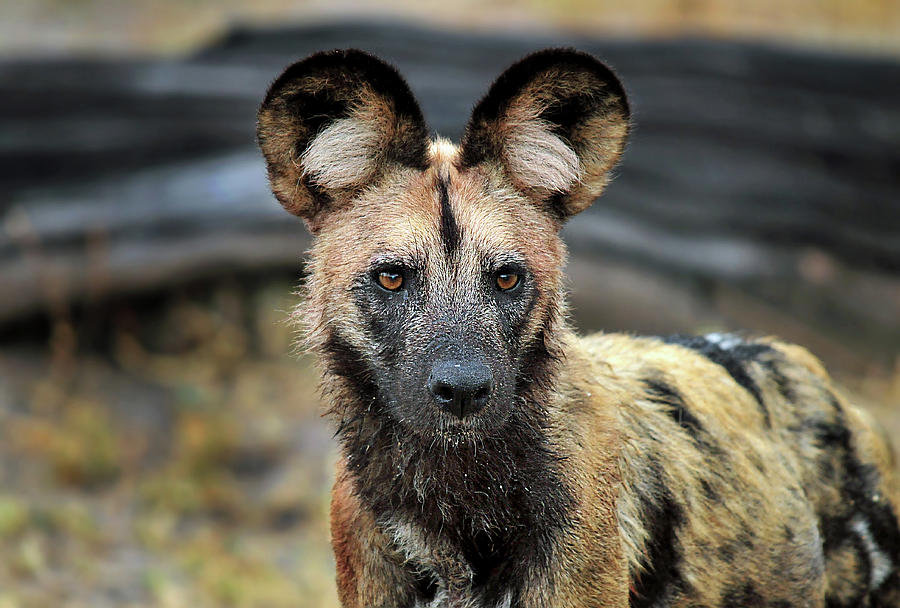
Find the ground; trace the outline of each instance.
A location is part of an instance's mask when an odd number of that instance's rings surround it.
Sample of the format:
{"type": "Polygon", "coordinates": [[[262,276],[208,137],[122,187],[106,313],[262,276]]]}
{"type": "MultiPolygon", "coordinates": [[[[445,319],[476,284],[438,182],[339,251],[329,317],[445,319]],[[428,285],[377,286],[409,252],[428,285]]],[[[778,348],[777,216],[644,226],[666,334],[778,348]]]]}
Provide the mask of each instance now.
{"type": "Polygon", "coordinates": [[[207,606],[337,606],[326,520],[334,449],[329,428],[320,415],[315,375],[308,358],[290,355],[291,330],[282,321],[290,286],[280,283],[277,289],[249,295],[231,287],[220,287],[198,299],[173,296],[162,313],[119,309],[115,315],[143,317],[115,321],[107,348],[90,348],[75,341],[84,331],[58,321],[47,350],[23,343],[0,351],[0,607],[207,606]]]}
{"type": "MultiPolygon", "coordinates": [[[[151,302],[110,304],[104,311],[74,315],[77,321],[57,319],[43,345],[15,339],[0,351],[0,608],[73,606],[250,607],[336,607],[326,516],[335,446],[316,394],[316,373],[309,357],[297,355],[287,312],[295,301],[289,281],[276,281],[248,287],[232,282],[181,290],[151,302]]],[[[871,409],[895,438],[900,436],[900,377],[842,378],[844,389],[871,409]]]]}

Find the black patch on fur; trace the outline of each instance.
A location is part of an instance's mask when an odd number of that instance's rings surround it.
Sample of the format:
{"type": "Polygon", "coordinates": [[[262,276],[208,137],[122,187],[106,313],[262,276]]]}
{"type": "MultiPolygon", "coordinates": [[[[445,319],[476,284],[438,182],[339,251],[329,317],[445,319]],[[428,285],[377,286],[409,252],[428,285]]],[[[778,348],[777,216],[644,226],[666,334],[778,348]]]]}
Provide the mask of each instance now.
{"type": "MultiPolygon", "coordinates": [[[[900,594],[900,571],[896,568],[900,561],[900,525],[896,514],[885,497],[875,500],[879,476],[877,469],[872,465],[861,463],[853,447],[853,438],[842,407],[834,396],[830,395],[832,418],[807,420],[802,430],[811,433],[815,442],[826,451],[827,457],[837,454],[838,469],[831,468],[833,478],[824,481],[839,485],[842,498],[835,512],[820,514],[820,525],[826,557],[832,552],[844,549],[848,543],[853,546],[865,571],[863,578],[867,586],[871,575],[871,565],[866,547],[851,525],[855,517],[860,517],[868,524],[873,541],[890,561],[894,568],[892,572],[877,590],[867,594],[867,589],[860,589],[860,599],[849,605],[864,605],[867,598],[871,606],[887,606],[887,600],[900,594]]],[[[827,598],[827,606],[842,606],[835,598],[827,598]]]]}
{"type": "Polygon", "coordinates": [[[721,498],[718,491],[715,488],[710,481],[704,478],[700,478],[701,489],[706,499],[712,502],[719,502],[721,498]]]}
{"type": "MultiPolygon", "coordinates": [[[[522,340],[522,333],[529,320],[539,298],[539,293],[536,288],[525,286],[525,293],[519,293],[512,295],[501,293],[496,296],[508,300],[513,297],[516,301],[507,301],[499,306],[503,337],[504,341],[516,352],[523,347],[522,340]]],[[[540,327],[547,327],[548,318],[540,327]]],[[[543,333],[538,338],[543,341],[543,333]]],[[[527,354],[522,356],[523,361],[527,354]]]]}
{"type": "Polygon", "coordinates": [[[503,544],[496,541],[503,535],[479,531],[471,537],[471,542],[462,547],[465,557],[471,566],[474,574],[472,583],[475,588],[484,587],[497,572],[502,568],[503,560],[510,556],[503,554],[504,549],[503,544]]]}
{"type": "Polygon", "coordinates": [[[602,112],[605,102],[605,98],[595,95],[578,94],[558,100],[546,106],[538,116],[551,125],[552,130],[557,136],[567,137],[571,130],[588,117],[602,112]]]}
{"type": "Polygon", "coordinates": [[[781,371],[776,358],[769,358],[769,359],[759,361],[767,371],[775,383],[778,390],[787,403],[794,403],[796,399],[796,393],[790,381],[781,371]]]}
{"type": "Polygon", "coordinates": [[[328,192],[318,184],[312,180],[310,175],[304,175],[301,179],[303,184],[309,191],[312,196],[317,210],[323,209],[332,203],[332,198],[328,192]]]}
{"type": "Polygon", "coordinates": [[[761,608],[767,605],[765,598],[757,591],[753,583],[748,581],[742,585],[732,587],[726,590],[722,597],[721,604],[721,608],[761,608]]]}
{"type": "Polygon", "coordinates": [[[643,503],[642,507],[643,519],[649,534],[644,565],[646,570],[633,580],[629,597],[629,608],[648,608],[661,605],[660,601],[670,597],[676,593],[689,590],[689,584],[683,579],[680,569],[682,551],[678,538],[678,531],[686,522],[682,506],[677,503],[669,487],[669,482],[662,472],[662,466],[651,457],[650,463],[655,487],[653,492],[648,493],[642,497],[643,503]]]}
{"type": "Polygon", "coordinates": [[[742,522],[740,532],[735,539],[737,543],[747,550],[754,550],[756,546],[755,539],[755,535],[753,531],[746,523],[742,522]]]}
{"type": "Polygon", "coordinates": [[[419,567],[414,567],[413,570],[415,574],[415,586],[418,599],[424,600],[427,603],[433,601],[438,589],[438,581],[433,573],[424,570],[419,567]]]}
{"type": "Polygon", "coordinates": [[[770,346],[763,344],[743,343],[728,349],[724,349],[714,342],[709,341],[706,337],[697,336],[674,335],[665,337],[663,341],[668,344],[674,344],[689,348],[703,355],[726,370],[736,382],[751,394],[757,402],[763,415],[766,426],[771,428],[771,417],[767,406],[764,401],[759,387],[746,370],[746,364],[758,360],[761,355],[775,352],[770,346]]]}
{"type": "Polygon", "coordinates": [[[646,378],[642,382],[646,388],[647,400],[668,406],[666,410],[669,415],[691,438],[693,442],[699,449],[718,456],[724,456],[724,452],[716,443],[714,439],[687,407],[680,393],[673,386],[658,378],[646,378]]]}
{"type": "Polygon", "coordinates": [[[354,390],[355,394],[359,395],[361,401],[368,402],[377,399],[377,387],[372,373],[363,355],[345,339],[334,331],[327,339],[323,349],[327,366],[330,372],[343,378],[351,384],[354,390]]]}
{"type": "Polygon", "coordinates": [[[629,111],[624,88],[612,70],[590,55],[570,49],[547,49],[527,56],[503,72],[491,86],[488,92],[476,105],[461,142],[461,163],[463,167],[471,167],[488,159],[500,157],[498,144],[489,125],[507,111],[513,98],[535,79],[551,69],[572,73],[589,73],[595,76],[601,85],[604,94],[585,96],[582,91],[573,91],[567,95],[565,90],[556,91],[558,98],[546,108],[542,117],[550,122],[559,135],[567,136],[573,126],[589,116],[578,112],[598,110],[612,96],[618,97],[618,110],[627,118],[629,111]]]}
{"type": "Polygon", "coordinates": [[[731,543],[724,543],[718,548],[717,552],[721,560],[728,564],[732,564],[736,556],[736,551],[734,545],[731,543]]]}
{"type": "Polygon", "coordinates": [[[293,115],[304,119],[304,134],[296,143],[297,154],[302,154],[316,134],[333,121],[347,116],[351,105],[356,102],[360,87],[365,86],[391,102],[399,120],[413,127],[405,130],[400,141],[386,148],[388,159],[405,166],[424,170],[427,166],[428,131],[421,110],[408,85],[394,67],[365,52],[354,48],[316,53],[288,67],[270,87],[262,104],[263,109],[279,102],[293,115]],[[322,78],[328,85],[314,91],[296,91],[296,83],[309,78],[322,78]]]}
{"type": "Polygon", "coordinates": [[[718,554],[721,559],[728,563],[745,560],[745,556],[754,552],[756,547],[755,538],[752,530],[747,524],[742,522],[740,525],[740,531],[730,539],[724,541],[718,548],[718,554]]]}
{"type": "Polygon", "coordinates": [[[695,438],[704,433],[705,430],[700,422],[687,408],[680,393],[674,388],[662,380],[646,379],[642,381],[646,389],[648,400],[657,403],[669,405],[668,413],[677,424],[695,438]]]}
{"type": "Polygon", "coordinates": [[[443,177],[438,180],[438,185],[440,200],[440,212],[441,216],[440,229],[441,238],[447,258],[451,258],[460,246],[461,234],[449,202],[448,183],[443,177]]]}
{"type": "MultiPolygon", "coordinates": [[[[521,359],[520,367],[516,379],[516,392],[520,394],[526,394],[534,392],[539,393],[552,389],[552,375],[547,373],[547,369],[559,361],[546,347],[546,329],[542,329],[528,347],[524,349],[521,359]]],[[[541,327],[547,328],[550,321],[549,316],[541,327]]]]}
{"type": "MultiPolygon", "coordinates": [[[[405,297],[398,293],[387,293],[379,290],[368,284],[359,284],[353,286],[354,300],[365,322],[368,335],[377,349],[381,360],[388,365],[396,365],[400,359],[404,341],[400,329],[404,326],[403,321],[405,312],[403,304],[393,301],[405,297]]],[[[406,285],[403,289],[411,289],[413,285],[406,285]]],[[[409,282],[413,279],[404,279],[409,282]]]]}
{"type": "Polygon", "coordinates": [[[557,192],[550,195],[544,205],[546,211],[555,221],[562,223],[569,215],[566,205],[566,198],[567,194],[557,192]]]}
{"type": "Polygon", "coordinates": [[[296,158],[300,158],[313,138],[323,129],[336,120],[346,118],[349,114],[349,100],[335,98],[331,91],[321,90],[320,91],[308,92],[303,91],[294,93],[285,99],[285,103],[294,116],[305,116],[305,125],[309,137],[297,140],[295,147],[296,158]]]}

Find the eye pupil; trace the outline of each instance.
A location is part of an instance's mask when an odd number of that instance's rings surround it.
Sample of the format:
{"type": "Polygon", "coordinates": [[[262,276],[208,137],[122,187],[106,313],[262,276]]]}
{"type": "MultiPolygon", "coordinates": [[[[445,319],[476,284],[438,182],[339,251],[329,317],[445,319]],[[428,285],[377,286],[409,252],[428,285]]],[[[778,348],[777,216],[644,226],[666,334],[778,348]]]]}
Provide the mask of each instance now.
{"type": "Polygon", "coordinates": [[[397,291],[403,286],[403,277],[398,273],[383,271],[378,274],[378,283],[384,288],[390,291],[397,291]]]}
{"type": "Polygon", "coordinates": [[[512,289],[519,283],[519,275],[514,273],[503,273],[498,275],[496,281],[499,288],[505,291],[512,289]]]}

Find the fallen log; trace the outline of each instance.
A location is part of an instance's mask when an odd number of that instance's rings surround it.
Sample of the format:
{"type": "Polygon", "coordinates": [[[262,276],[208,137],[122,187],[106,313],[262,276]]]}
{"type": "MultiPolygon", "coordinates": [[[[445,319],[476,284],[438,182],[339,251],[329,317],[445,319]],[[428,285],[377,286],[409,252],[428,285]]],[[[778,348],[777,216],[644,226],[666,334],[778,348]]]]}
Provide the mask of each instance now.
{"type": "Polygon", "coordinates": [[[391,60],[406,75],[436,133],[457,138],[476,99],[505,65],[532,49],[556,45],[577,46],[604,58],[616,67],[631,95],[635,116],[634,135],[618,175],[604,198],[565,230],[576,260],[609,260],[655,276],[676,279],[700,292],[717,285],[731,286],[776,307],[790,307],[795,290],[813,290],[813,298],[829,302],[827,311],[816,310],[809,322],[823,327],[839,317],[858,341],[882,344],[884,353],[900,340],[900,321],[883,311],[900,308],[900,62],[889,58],[853,57],[758,44],[700,40],[618,41],[531,34],[491,36],[385,23],[336,23],[299,28],[238,29],[209,49],[178,61],[9,61],[0,63],[0,323],[9,323],[37,310],[98,297],[164,289],[176,283],[241,271],[255,273],[294,270],[308,239],[299,222],[283,213],[268,193],[262,163],[253,143],[255,108],[269,81],[290,61],[322,48],[357,46],[391,60]],[[861,285],[882,304],[862,307],[845,284],[861,285]]]}

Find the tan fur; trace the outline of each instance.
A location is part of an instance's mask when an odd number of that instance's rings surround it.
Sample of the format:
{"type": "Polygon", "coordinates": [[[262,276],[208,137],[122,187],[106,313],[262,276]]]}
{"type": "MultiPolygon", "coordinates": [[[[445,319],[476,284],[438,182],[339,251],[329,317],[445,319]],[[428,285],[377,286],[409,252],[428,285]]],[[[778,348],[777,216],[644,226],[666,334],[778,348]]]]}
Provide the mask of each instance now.
{"type": "Polygon", "coordinates": [[[449,168],[455,166],[458,155],[458,148],[450,140],[443,138],[437,138],[429,144],[429,156],[432,166],[445,168],[449,168]]]}
{"type": "MultiPolygon", "coordinates": [[[[549,431],[568,465],[570,489],[579,497],[578,521],[572,522],[577,534],[558,549],[552,585],[540,578],[525,588],[521,606],[595,606],[593,597],[607,598],[603,606],[628,606],[628,579],[642,576],[648,530],[636,499],[642,492],[641,470],[648,451],[677,466],[668,469],[674,488],[698,508],[688,515],[686,542],[695,555],[684,576],[703,592],[694,599],[715,606],[727,589],[730,578],[709,576],[720,567],[707,548],[730,544],[735,524],[754,528],[759,546],[782,542],[782,529],[764,516],[786,514],[798,531],[793,545],[786,547],[779,562],[768,552],[734,549],[747,563],[745,569],[758,573],[753,583],[771,588],[775,568],[797,568],[796,578],[824,577],[824,562],[791,560],[791,554],[806,554],[821,542],[811,507],[805,503],[803,481],[803,454],[791,455],[783,444],[766,439],[762,416],[751,395],[739,389],[717,365],[682,348],[615,334],[580,339],[562,330],[554,348],[566,353],[551,411],[558,424],[549,431]],[[736,483],[719,489],[723,500],[717,505],[705,504],[696,473],[710,466],[685,438],[678,437],[659,403],[635,399],[649,370],[660,370],[667,382],[681,393],[690,409],[732,454],[736,483]],[[667,439],[647,444],[647,434],[667,439]]],[[[562,287],[558,270],[566,255],[557,239],[540,236],[553,234],[552,223],[512,193],[483,192],[484,174],[461,174],[453,164],[452,148],[442,143],[431,170],[332,218],[334,228],[320,235],[312,260],[330,260],[329,268],[313,269],[328,277],[329,290],[312,285],[304,316],[338,320],[364,349],[368,338],[351,330],[361,323],[343,297],[347,283],[336,276],[353,277],[368,260],[363,252],[376,246],[411,256],[414,251],[433,252],[434,273],[451,281],[465,281],[465,268],[449,266],[440,253],[436,200],[428,192],[437,176],[450,176],[450,202],[458,222],[465,227],[459,258],[470,258],[485,249],[523,251],[550,294],[562,287]],[[365,229],[374,218],[382,227],[375,236],[365,229]]],[[[828,384],[822,366],[802,348],[772,342],[796,366],[785,371],[809,404],[821,403],[828,384]]],[[[897,483],[885,468],[887,449],[854,409],[847,406],[861,439],[861,449],[884,473],[885,497],[897,495],[888,485],[897,483]]],[[[756,372],[767,403],[779,406],[771,412],[775,423],[786,427],[796,415],[761,369],[756,372]]],[[[408,546],[420,563],[436,563],[449,557],[440,550],[430,559],[408,546]]],[[[800,605],[822,606],[825,588],[820,587],[800,605]]],[[[822,487],[819,501],[824,504],[842,500],[832,489],[822,487]]],[[[795,596],[787,586],[779,591],[785,598],[795,596]]],[[[540,302],[539,311],[552,305],[549,298],[540,302]]],[[[457,579],[467,581],[464,571],[457,579]]]]}
{"type": "Polygon", "coordinates": [[[332,542],[337,568],[339,598],[343,606],[390,606],[396,588],[406,576],[400,567],[402,561],[387,539],[377,529],[371,516],[359,502],[354,493],[352,481],[343,469],[343,465],[339,461],[336,472],[336,481],[332,491],[331,524],[332,542]]]}

